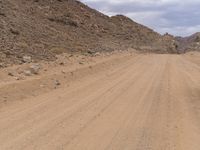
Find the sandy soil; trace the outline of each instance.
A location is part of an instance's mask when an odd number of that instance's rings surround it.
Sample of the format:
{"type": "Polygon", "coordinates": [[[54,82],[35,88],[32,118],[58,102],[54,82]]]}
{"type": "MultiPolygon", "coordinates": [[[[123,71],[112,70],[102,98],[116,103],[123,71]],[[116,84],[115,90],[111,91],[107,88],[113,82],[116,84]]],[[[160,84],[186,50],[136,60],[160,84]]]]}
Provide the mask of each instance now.
{"type": "Polygon", "coordinates": [[[10,77],[6,77],[5,70],[1,72],[0,92],[1,96],[0,103],[0,150],[200,150],[200,63],[200,59],[199,55],[179,55],[131,54],[116,54],[112,56],[101,58],[96,58],[84,64],[69,65],[72,67],[60,66],[49,68],[46,72],[42,72],[38,75],[22,80],[16,81],[10,77]],[[61,84],[55,87],[54,80],[58,80],[61,84]]]}

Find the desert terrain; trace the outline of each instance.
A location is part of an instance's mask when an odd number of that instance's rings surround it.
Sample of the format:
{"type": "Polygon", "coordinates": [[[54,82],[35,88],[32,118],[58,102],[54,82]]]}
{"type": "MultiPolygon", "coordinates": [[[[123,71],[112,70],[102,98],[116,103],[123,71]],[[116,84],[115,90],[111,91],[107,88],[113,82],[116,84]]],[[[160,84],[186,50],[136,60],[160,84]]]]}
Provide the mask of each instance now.
{"type": "Polygon", "coordinates": [[[77,0],[0,0],[0,150],[200,150],[200,32],[195,33],[187,37],[177,37],[169,33],[161,34],[121,14],[113,16],[108,16],[96,10],[77,0]]]}
{"type": "Polygon", "coordinates": [[[13,67],[2,70],[0,74],[3,79],[0,84],[0,150],[92,150],[120,150],[124,149],[129,150],[133,149],[142,150],[199,150],[200,128],[200,62],[199,52],[192,52],[184,55],[164,54],[141,54],[134,51],[124,51],[110,54],[100,54],[94,57],[72,56],[70,63],[60,64],[60,62],[55,63],[42,64],[43,68],[38,75],[29,76],[22,79],[17,79],[13,76],[6,75],[11,70],[16,71],[19,67],[23,68],[23,66],[13,67]],[[80,60],[85,60],[81,64],[80,60]]]}

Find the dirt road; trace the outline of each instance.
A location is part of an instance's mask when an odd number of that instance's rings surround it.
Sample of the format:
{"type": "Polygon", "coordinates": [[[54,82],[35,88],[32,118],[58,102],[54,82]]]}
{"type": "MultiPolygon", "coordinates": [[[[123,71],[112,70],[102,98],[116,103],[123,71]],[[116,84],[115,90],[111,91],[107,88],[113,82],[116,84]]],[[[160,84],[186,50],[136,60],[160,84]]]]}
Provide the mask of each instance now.
{"type": "MultiPolygon", "coordinates": [[[[195,57],[195,62],[182,55],[147,55],[127,56],[114,61],[104,62],[103,66],[100,65],[92,68],[94,71],[87,75],[87,71],[82,70],[84,77],[79,77],[69,84],[65,84],[61,87],[55,90],[51,90],[30,96],[26,96],[22,101],[17,93],[13,93],[20,102],[13,102],[0,108],[0,150],[200,150],[200,68],[199,64],[200,58],[195,57]]],[[[22,96],[26,92],[20,91],[22,96]]]]}

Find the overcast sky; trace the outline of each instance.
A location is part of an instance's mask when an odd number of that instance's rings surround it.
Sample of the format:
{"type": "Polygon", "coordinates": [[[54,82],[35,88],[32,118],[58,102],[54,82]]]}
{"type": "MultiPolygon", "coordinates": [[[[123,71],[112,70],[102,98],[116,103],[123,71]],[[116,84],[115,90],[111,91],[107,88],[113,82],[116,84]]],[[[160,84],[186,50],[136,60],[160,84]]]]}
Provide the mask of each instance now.
{"type": "Polygon", "coordinates": [[[80,0],[85,3],[91,7],[96,9],[110,16],[118,14],[122,14],[127,16],[131,18],[135,21],[150,27],[156,31],[162,34],[168,32],[174,35],[181,36],[186,36],[194,33],[200,31],[200,0],[80,0]]]}

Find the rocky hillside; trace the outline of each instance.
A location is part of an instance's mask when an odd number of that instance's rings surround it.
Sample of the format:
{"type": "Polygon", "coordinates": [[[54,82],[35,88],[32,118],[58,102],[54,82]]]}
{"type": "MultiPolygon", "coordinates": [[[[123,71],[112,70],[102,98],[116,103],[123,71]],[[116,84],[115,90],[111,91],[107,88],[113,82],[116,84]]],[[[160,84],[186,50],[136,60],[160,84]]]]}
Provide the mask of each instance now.
{"type": "Polygon", "coordinates": [[[110,51],[120,49],[134,48],[138,50],[143,50],[157,52],[161,53],[176,52],[175,41],[167,39],[159,34],[148,28],[135,22],[124,16],[120,15],[109,17],[93,9],[92,9],[78,1],[72,0],[0,0],[0,66],[4,66],[7,64],[17,63],[18,64],[23,63],[23,56],[29,56],[33,58],[33,60],[51,60],[55,59],[55,54],[66,52],[76,52],[99,51],[110,51]]]}
{"type": "Polygon", "coordinates": [[[177,37],[177,41],[179,42],[179,50],[183,52],[190,51],[200,51],[200,32],[199,32],[197,33],[196,33],[190,36],[182,38],[181,37],[177,37]]]}

